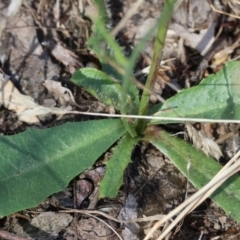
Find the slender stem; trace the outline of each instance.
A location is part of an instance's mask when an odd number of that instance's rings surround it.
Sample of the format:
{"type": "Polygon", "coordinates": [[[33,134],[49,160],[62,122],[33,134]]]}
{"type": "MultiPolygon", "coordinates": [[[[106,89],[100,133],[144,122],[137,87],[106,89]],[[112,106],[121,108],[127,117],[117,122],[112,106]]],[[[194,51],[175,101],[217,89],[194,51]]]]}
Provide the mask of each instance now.
{"type": "Polygon", "coordinates": [[[97,6],[99,11],[99,16],[101,20],[102,18],[102,20],[106,25],[109,24],[110,20],[110,19],[107,12],[105,4],[105,0],[94,0],[94,1],[97,6]]]}
{"type": "MultiPolygon", "coordinates": [[[[164,6],[160,19],[157,36],[155,41],[153,58],[148,77],[145,85],[146,89],[152,90],[155,82],[162,55],[162,51],[164,46],[166,34],[168,29],[168,25],[171,18],[176,0],[166,0],[164,6]]],[[[141,98],[138,115],[146,115],[148,110],[150,96],[149,91],[144,90],[141,98]]],[[[146,120],[140,120],[138,121],[137,128],[138,133],[142,133],[144,130],[146,126],[146,120]]]]}

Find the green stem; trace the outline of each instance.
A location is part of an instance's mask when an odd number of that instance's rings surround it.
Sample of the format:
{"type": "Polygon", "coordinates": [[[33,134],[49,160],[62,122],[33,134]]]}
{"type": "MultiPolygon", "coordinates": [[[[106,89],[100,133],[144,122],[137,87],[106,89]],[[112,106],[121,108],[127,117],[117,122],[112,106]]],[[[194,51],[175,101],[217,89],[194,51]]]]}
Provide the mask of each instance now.
{"type": "MultiPolygon", "coordinates": [[[[174,5],[176,1],[177,0],[166,0],[164,6],[160,19],[157,36],[155,41],[154,48],[154,52],[149,74],[145,85],[146,89],[152,90],[155,82],[162,55],[162,53],[165,41],[166,34],[168,29],[168,25],[170,21],[174,9],[174,5]]],[[[148,111],[149,102],[150,94],[145,90],[144,90],[141,98],[138,115],[146,115],[148,111]]],[[[146,126],[146,120],[139,120],[138,122],[137,127],[137,131],[140,135],[143,132],[146,126]]]]}
{"type": "Polygon", "coordinates": [[[101,21],[104,22],[105,25],[109,24],[110,20],[108,15],[107,12],[105,4],[105,0],[94,0],[94,1],[98,8],[99,12],[99,19],[103,20],[101,21]]]}

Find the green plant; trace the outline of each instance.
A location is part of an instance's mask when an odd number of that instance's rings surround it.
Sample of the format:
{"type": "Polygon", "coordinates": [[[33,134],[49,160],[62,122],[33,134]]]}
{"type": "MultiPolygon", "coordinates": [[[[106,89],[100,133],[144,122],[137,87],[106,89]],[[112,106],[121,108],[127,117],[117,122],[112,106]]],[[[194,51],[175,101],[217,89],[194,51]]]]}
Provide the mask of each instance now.
{"type": "MultiPolygon", "coordinates": [[[[167,0],[159,21],[152,66],[144,90],[140,99],[135,83],[131,81],[133,68],[142,48],[148,39],[144,38],[138,45],[129,59],[125,57],[120,47],[105,27],[107,19],[105,10],[102,6],[102,0],[95,0],[100,10],[100,16],[96,22],[94,33],[89,41],[89,45],[97,54],[102,64],[102,71],[96,69],[84,68],[76,71],[72,77],[73,83],[82,87],[102,102],[115,108],[123,115],[138,115],[139,119],[135,120],[131,116],[118,119],[95,120],[77,123],[69,123],[49,129],[41,130],[28,130],[23,133],[12,136],[0,136],[1,145],[0,178],[0,216],[4,216],[17,211],[37,205],[45,198],[53,193],[64,189],[72,178],[86,169],[91,167],[97,159],[115,143],[119,142],[114,148],[112,157],[106,164],[106,173],[100,185],[100,197],[115,197],[123,181],[123,174],[131,159],[132,150],[139,141],[148,141],[169,157],[176,166],[195,186],[199,188],[206,184],[221,168],[220,164],[192,146],[155,125],[160,124],[166,124],[170,122],[182,122],[181,118],[212,119],[240,119],[240,101],[236,87],[239,71],[239,62],[228,63],[218,74],[210,76],[202,81],[198,86],[184,90],[168,100],[163,104],[159,104],[150,110],[148,105],[150,94],[161,58],[161,51],[163,47],[168,24],[176,0],[167,0]],[[152,120],[141,119],[141,116],[147,116],[148,114],[153,115],[152,120]],[[110,47],[109,52],[102,51],[107,43],[110,47]],[[168,111],[160,111],[168,108],[168,111]],[[35,148],[35,153],[31,152],[35,148]],[[186,167],[190,164],[190,168],[186,167]]],[[[236,175],[227,180],[212,196],[221,207],[236,220],[240,222],[240,192],[240,178],[236,175]]],[[[154,29],[149,29],[149,36],[151,36],[154,29]]]]}

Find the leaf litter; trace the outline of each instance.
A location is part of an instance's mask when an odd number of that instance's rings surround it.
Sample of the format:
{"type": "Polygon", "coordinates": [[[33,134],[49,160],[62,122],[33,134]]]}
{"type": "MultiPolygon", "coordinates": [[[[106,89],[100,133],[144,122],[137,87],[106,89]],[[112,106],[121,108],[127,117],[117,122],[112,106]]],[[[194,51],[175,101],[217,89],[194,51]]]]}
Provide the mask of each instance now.
{"type": "MultiPolygon", "coordinates": [[[[71,74],[78,68],[86,65],[94,59],[88,52],[86,48],[86,41],[90,33],[90,22],[83,19],[93,12],[83,13],[76,0],[70,5],[66,0],[59,4],[59,0],[53,4],[42,1],[25,1],[18,11],[13,12],[9,1],[2,1],[1,6],[1,24],[0,28],[1,36],[0,56],[2,72],[10,76],[10,80],[2,83],[1,102],[2,106],[1,123],[1,133],[8,134],[10,129],[16,132],[21,131],[33,124],[45,127],[57,122],[78,119],[70,115],[57,120],[53,115],[58,111],[65,115],[66,111],[87,107],[93,111],[99,108],[102,113],[110,110],[81,90],[73,88],[69,82],[71,74]],[[38,119],[39,112],[52,115],[46,119],[38,119]],[[10,116],[12,110],[19,115],[19,119],[10,116]],[[50,99],[51,106],[44,106],[46,99],[50,99]],[[20,115],[28,111],[36,111],[35,114],[20,115]]],[[[180,1],[181,3],[168,32],[166,44],[164,51],[163,60],[174,58],[171,62],[165,61],[165,67],[169,71],[164,71],[158,79],[162,96],[166,99],[175,93],[166,81],[179,89],[192,86],[199,82],[202,77],[219,70],[224,62],[239,56],[238,41],[239,29],[233,27],[238,25],[234,18],[225,17],[222,24],[220,14],[213,12],[206,2],[192,1],[188,7],[187,1],[180,1]],[[211,69],[198,68],[205,59],[211,69]],[[226,39],[226,35],[232,36],[226,39]],[[214,55],[215,60],[211,62],[214,55]]],[[[133,162],[129,169],[126,181],[126,189],[122,189],[117,200],[124,205],[123,210],[128,212],[128,202],[131,198],[133,206],[137,206],[133,216],[155,215],[161,213],[166,213],[184,200],[186,189],[186,181],[164,156],[156,152],[154,147],[143,145],[138,147],[139,153],[134,153],[133,162]],[[162,168],[163,162],[166,168],[162,168]]],[[[218,207],[204,203],[196,213],[191,214],[180,228],[176,230],[171,239],[198,239],[202,232],[209,237],[217,236],[223,238],[225,233],[231,236],[238,234],[237,225],[226,215],[226,221],[221,221],[223,214],[218,207]]],[[[117,36],[123,43],[127,52],[141,37],[146,24],[152,24],[159,15],[164,1],[150,3],[146,1],[140,8],[139,12],[130,19],[125,27],[125,31],[117,36]]],[[[74,239],[69,236],[90,238],[89,230],[93,239],[100,239],[95,233],[103,233],[110,239],[117,239],[107,227],[104,231],[103,225],[97,228],[100,222],[92,218],[74,216],[75,221],[69,221],[61,231],[50,231],[51,240],[57,235],[63,239],[74,239]],[[64,229],[65,235],[60,233],[64,229]]],[[[217,140],[226,137],[219,144],[224,156],[226,156],[226,148],[230,155],[237,151],[227,142],[234,142],[239,145],[239,130],[230,135],[233,130],[231,124],[212,124],[208,130],[208,137],[217,140]]],[[[68,206],[74,207],[73,199],[75,195],[71,184],[61,197],[57,196],[54,204],[48,198],[39,206],[35,210],[40,212],[39,217],[48,209],[56,209],[64,206],[63,198],[68,199],[68,206]]],[[[116,218],[121,210],[120,205],[106,200],[92,205],[91,195],[80,202],[85,206],[95,206],[103,209],[116,218]]],[[[125,0],[122,5],[111,5],[116,7],[113,13],[115,24],[134,3],[130,0],[125,0]]],[[[148,66],[151,62],[152,41],[151,40],[142,55],[137,67],[139,71],[148,66]]],[[[8,216],[8,221],[15,219],[16,226],[27,216],[32,222],[35,218],[31,212],[25,211],[19,215],[8,216]]],[[[195,138],[194,142],[200,142],[201,148],[207,140],[191,126],[189,132],[194,132],[195,138]]],[[[7,220],[1,226],[21,235],[7,220]]],[[[133,231],[126,236],[138,237],[142,235],[133,231]]],[[[220,154],[219,149],[209,153],[219,158],[220,154]]],[[[180,132],[179,126],[172,126],[172,133],[180,132]]],[[[226,4],[217,6],[222,10],[226,10],[226,4]]],[[[91,5],[84,3],[83,8],[90,9],[91,5]]],[[[119,225],[111,222],[112,227],[119,229],[119,225]]],[[[190,186],[188,194],[196,191],[190,186]]],[[[198,126],[199,130],[206,127],[202,124],[198,126]]],[[[64,220],[72,218],[67,214],[64,220]]],[[[140,80],[144,81],[144,76],[140,76],[140,80]]],[[[97,181],[93,183],[97,190],[97,181]]],[[[155,91],[159,92],[157,84],[155,91]]],[[[104,157],[98,164],[103,163],[104,157]]],[[[140,224],[141,229],[145,227],[140,224]]]]}

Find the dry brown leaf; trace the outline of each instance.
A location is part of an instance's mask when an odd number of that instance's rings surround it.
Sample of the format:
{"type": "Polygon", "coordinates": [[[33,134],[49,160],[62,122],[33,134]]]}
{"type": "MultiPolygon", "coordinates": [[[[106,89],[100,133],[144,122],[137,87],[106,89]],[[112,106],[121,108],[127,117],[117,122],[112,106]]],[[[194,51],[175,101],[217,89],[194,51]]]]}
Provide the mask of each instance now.
{"type": "Polygon", "coordinates": [[[71,106],[65,107],[64,109],[56,107],[46,107],[38,104],[34,102],[32,98],[28,96],[20,94],[21,93],[17,94],[12,93],[15,97],[21,100],[29,108],[27,108],[22,111],[17,113],[20,118],[30,116],[38,116],[50,114],[62,115],[72,113],[77,113],[74,111],[70,111],[72,110],[71,106]]]}
{"type": "Polygon", "coordinates": [[[41,56],[43,51],[41,46],[38,40],[35,27],[30,27],[34,25],[34,21],[32,16],[31,14],[27,14],[23,11],[19,11],[17,15],[8,22],[7,27],[11,29],[11,35],[13,36],[14,40],[14,44],[12,44],[11,61],[15,61],[20,58],[23,57],[28,59],[29,55],[41,56]]]}
{"type": "MultiPolygon", "coordinates": [[[[78,59],[77,55],[76,55],[71,51],[65,48],[64,47],[60,42],[57,42],[54,46],[51,52],[52,55],[60,62],[64,65],[64,66],[73,68],[80,65],[80,63],[78,59]]],[[[71,71],[75,71],[75,68],[74,70],[71,71]]]]}
{"type": "Polygon", "coordinates": [[[231,46],[227,46],[225,47],[214,55],[213,58],[212,62],[212,66],[218,66],[226,62],[229,57],[229,55],[233,53],[235,50],[235,49],[239,47],[240,43],[240,38],[238,38],[231,46]]]}
{"type": "Polygon", "coordinates": [[[69,103],[73,103],[72,104],[81,108],[75,101],[72,93],[69,89],[62,86],[61,83],[53,80],[45,80],[43,84],[47,89],[50,93],[52,93],[55,99],[55,100],[59,100],[59,101],[62,106],[66,106],[68,102],[69,103]]]}
{"type": "MultiPolygon", "coordinates": [[[[70,110],[72,109],[65,108],[67,109],[63,109],[55,107],[46,107],[39,105],[37,105],[37,106],[31,109],[27,109],[22,112],[18,113],[19,117],[30,116],[38,116],[42,115],[51,114],[62,115],[72,113],[77,113],[73,111],[70,110]]],[[[22,96],[24,96],[23,94],[22,96]]]]}
{"type": "Polygon", "coordinates": [[[187,131],[189,136],[192,141],[194,146],[198,149],[201,149],[207,156],[211,156],[218,160],[222,155],[222,153],[218,145],[211,139],[204,136],[202,132],[198,131],[190,124],[186,124],[187,131]]]}
{"type": "MultiPolygon", "coordinates": [[[[0,75],[0,85],[1,89],[0,94],[0,103],[6,108],[17,113],[19,116],[19,114],[27,109],[32,108],[35,106],[34,100],[31,98],[27,96],[25,96],[25,102],[20,96],[22,95],[10,80],[6,80],[5,81],[4,76],[1,72],[0,75]]],[[[23,121],[29,124],[34,124],[41,125],[41,124],[39,120],[36,116],[32,115],[33,116],[23,116],[19,117],[19,120],[23,121]]]]}

